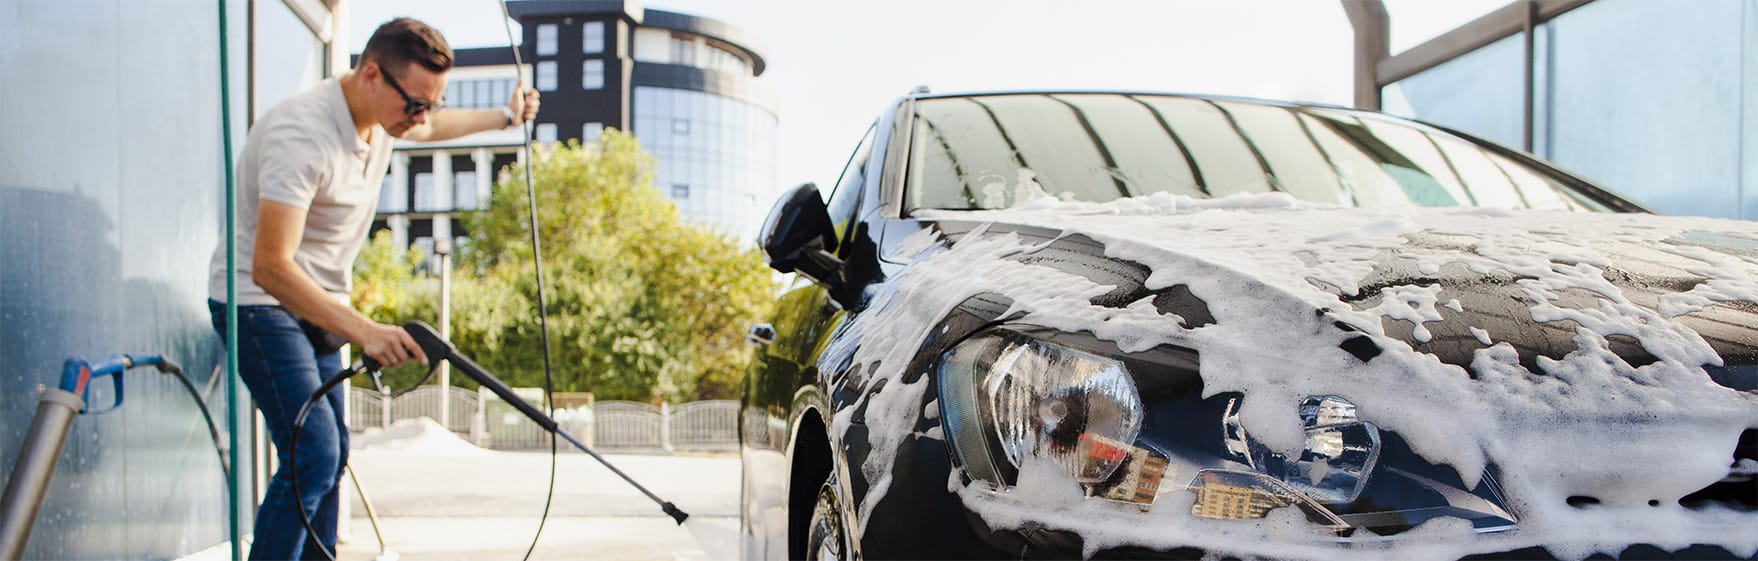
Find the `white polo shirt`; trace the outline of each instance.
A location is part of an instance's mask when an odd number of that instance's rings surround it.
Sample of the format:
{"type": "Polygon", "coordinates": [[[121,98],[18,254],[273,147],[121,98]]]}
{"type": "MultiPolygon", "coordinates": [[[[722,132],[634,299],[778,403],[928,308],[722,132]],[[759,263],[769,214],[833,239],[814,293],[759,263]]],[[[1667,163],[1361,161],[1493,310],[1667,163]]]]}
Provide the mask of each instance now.
{"type": "MultiPolygon", "coordinates": [[[[236,292],[238,305],[276,305],[280,303],[252,281],[252,262],[260,201],[267,200],[307,210],[304,232],[293,260],[317,285],[344,303],[348,301],[353,263],[369,232],[391,153],[392,140],[382,127],[373,126],[369,142],[360,141],[339,81],[332,79],[285,100],[256,122],[246,141],[236,166],[236,292]]],[[[210,264],[209,296],[216,301],[226,301],[226,249],[223,243],[215,251],[210,264]]]]}

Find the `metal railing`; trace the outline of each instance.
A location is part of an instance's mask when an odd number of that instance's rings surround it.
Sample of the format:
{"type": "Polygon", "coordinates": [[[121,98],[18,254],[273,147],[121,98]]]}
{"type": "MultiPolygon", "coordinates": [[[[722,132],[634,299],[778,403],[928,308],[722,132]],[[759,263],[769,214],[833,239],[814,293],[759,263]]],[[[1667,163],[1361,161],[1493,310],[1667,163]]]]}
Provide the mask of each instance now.
{"type": "Polygon", "coordinates": [[[387,397],[378,391],[351,387],[348,392],[347,397],[348,426],[353,430],[359,430],[365,427],[381,427],[388,426],[390,420],[387,415],[389,411],[386,405],[387,397]]]}
{"type": "Polygon", "coordinates": [[[666,408],[644,403],[624,401],[601,401],[593,408],[591,418],[592,432],[596,445],[602,447],[647,448],[665,448],[666,408]]]}
{"type": "Polygon", "coordinates": [[[667,425],[670,446],[693,448],[734,448],[738,445],[737,417],[739,409],[737,402],[732,400],[708,400],[681,404],[671,409],[667,425]]]}
{"type": "Polygon", "coordinates": [[[404,395],[397,397],[391,405],[391,416],[392,420],[423,417],[434,419],[453,432],[470,432],[471,422],[479,408],[480,398],[477,392],[454,387],[445,392],[445,399],[450,402],[449,415],[450,419],[441,419],[441,386],[431,385],[416,388],[404,395]]]}
{"type": "MultiPolygon", "coordinates": [[[[555,416],[560,427],[596,448],[663,450],[723,450],[736,448],[738,441],[737,424],[738,404],[731,400],[707,400],[676,405],[618,401],[606,401],[558,409],[555,416]]],[[[493,394],[454,388],[447,393],[451,403],[448,429],[477,445],[497,449],[528,449],[548,447],[551,436],[493,394]]],[[[356,432],[375,427],[386,427],[398,420],[425,417],[439,419],[439,387],[428,385],[392,400],[372,389],[349,388],[349,427],[356,432]]],[[[531,388],[517,388],[531,403],[541,403],[541,391],[531,388]]]]}

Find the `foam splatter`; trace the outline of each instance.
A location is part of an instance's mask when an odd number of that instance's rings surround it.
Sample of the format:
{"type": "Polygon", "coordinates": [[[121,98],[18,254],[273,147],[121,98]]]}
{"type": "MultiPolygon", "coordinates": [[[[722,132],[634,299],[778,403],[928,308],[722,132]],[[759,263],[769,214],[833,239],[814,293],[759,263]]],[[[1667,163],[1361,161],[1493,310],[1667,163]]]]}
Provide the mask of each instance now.
{"type": "Polygon", "coordinates": [[[1038,248],[1014,235],[974,231],[942,251],[931,228],[902,243],[913,262],[849,327],[866,333],[854,361],[885,366],[868,374],[888,384],[835,416],[832,430],[846,439],[852,410],[865,405],[869,454],[860,468],[871,487],[860,508],[863,523],[888,490],[896,451],[919,417],[929,376],[905,385],[903,368],[929,332],[966,297],[991,291],[1012,297],[1022,323],[1093,334],[1131,353],[1167,343],[1198,350],[1206,393],[1242,392],[1241,420],[1254,437],[1285,455],[1299,450],[1305,439],[1295,406],[1304,396],[1334,394],[1353,400],[1362,418],[1401,434],[1426,460],[1454,467],[1470,486],[1493,460],[1522,522],[1517,531],[1477,536],[1457,523],[1433,522],[1389,540],[1337,545],[1334,535],[1289,514],[1242,522],[1191,518],[1183,493],[1164,495],[1150,514],[1098,500],[1082,500],[1047,479],[1027,477],[1006,494],[948,483],[994,528],[1039,524],[1080,533],[1090,553],[1115,545],[1192,546],[1250,555],[1301,556],[1333,554],[1341,546],[1364,558],[1451,557],[1544,544],[1566,559],[1616,551],[1633,542],[1679,548],[1694,543],[1719,544],[1744,557],[1758,552],[1758,515],[1717,508],[1684,509],[1675,500],[1728,474],[1727,455],[1740,431],[1758,426],[1758,396],[1714,385],[1701,366],[1722,361],[1698,334],[1671,319],[1722,302],[1758,302],[1758,261],[1678,241],[1708,236],[1758,246],[1758,226],[1710,219],[1485,209],[1342,209],[1304,203],[1279,193],[1204,200],[1162,194],[1103,203],[1070,202],[1031,193],[1028,175],[1024,192],[985,188],[985,196],[1017,207],[992,211],[922,213],[921,218],[1031,225],[1085,235],[1105,244],[1107,256],[1146,265],[1148,290],[1185,285],[1215,316],[1214,324],[1190,330],[1148,305],[1097,307],[1090,300],[1112,288],[1081,277],[1010,259],[1038,248]],[[1430,275],[1449,265],[1516,278],[1535,322],[1575,321],[1577,350],[1558,360],[1540,358],[1541,377],[1523,367],[1515,350],[1473,325],[1472,333],[1483,344],[1470,367],[1478,379],[1383,332],[1384,319],[1410,321],[1423,342],[1441,307],[1462,312],[1459,300],[1438,305],[1435,287],[1396,286],[1380,289],[1381,305],[1358,310],[1343,300],[1359,296],[1363,281],[1388,254],[1430,275]],[[1604,276],[1615,261],[1598,243],[1657,247],[1703,264],[1689,272],[1710,280],[1662,301],[1659,311],[1635,304],[1604,276]],[[1563,505],[1565,496],[1626,476],[1640,492],[1585,510],[1563,505]],[[1387,351],[1366,364],[1337,347],[1346,334],[1328,325],[1343,320],[1387,351]],[[1658,360],[1635,368],[1610,352],[1607,336],[1633,337],[1658,360]],[[1448,239],[1453,247],[1402,253],[1418,235],[1448,239]],[[1594,294],[1597,307],[1564,306],[1565,294],[1594,294]]]}

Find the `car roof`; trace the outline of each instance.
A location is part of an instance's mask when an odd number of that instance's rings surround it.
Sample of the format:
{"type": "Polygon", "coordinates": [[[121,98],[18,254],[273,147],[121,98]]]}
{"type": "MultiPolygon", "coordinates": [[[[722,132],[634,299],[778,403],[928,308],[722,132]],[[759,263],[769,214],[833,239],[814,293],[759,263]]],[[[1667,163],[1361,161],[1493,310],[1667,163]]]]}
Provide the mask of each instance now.
{"type": "Polygon", "coordinates": [[[1287,101],[1243,96],[1140,90],[1106,89],[1030,89],[935,92],[928,91],[923,87],[919,87],[902,97],[912,100],[1002,96],[1013,95],[1139,95],[1181,98],[1206,101],[1223,101],[1293,108],[1319,108],[1346,111],[1356,111],[1374,113],[1378,112],[1328,103],[1287,101]]]}

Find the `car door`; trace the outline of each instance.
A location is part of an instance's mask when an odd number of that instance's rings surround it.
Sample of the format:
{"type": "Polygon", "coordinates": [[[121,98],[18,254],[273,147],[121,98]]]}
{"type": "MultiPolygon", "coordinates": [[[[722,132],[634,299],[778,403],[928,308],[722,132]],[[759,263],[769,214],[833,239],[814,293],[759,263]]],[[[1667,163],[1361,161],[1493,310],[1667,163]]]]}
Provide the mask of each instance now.
{"type": "MultiPolygon", "coordinates": [[[[744,559],[786,559],[790,557],[788,526],[797,513],[789,506],[793,479],[815,480],[813,492],[828,473],[829,443],[824,438],[816,359],[827,336],[846,314],[827,288],[802,275],[791,274],[786,289],[779,297],[771,323],[773,339],[759,343],[743,387],[741,425],[743,475],[743,523],[744,559]],[[801,432],[802,423],[819,427],[803,444],[790,440],[801,432]],[[795,469],[797,463],[811,464],[795,469]],[[809,449],[797,450],[802,444],[809,449]]],[[[869,129],[848,161],[826,203],[838,239],[845,239],[858,211],[877,128],[869,129]]]]}

